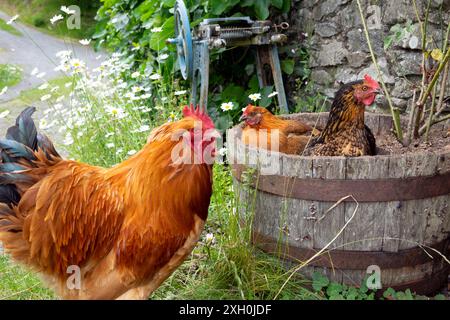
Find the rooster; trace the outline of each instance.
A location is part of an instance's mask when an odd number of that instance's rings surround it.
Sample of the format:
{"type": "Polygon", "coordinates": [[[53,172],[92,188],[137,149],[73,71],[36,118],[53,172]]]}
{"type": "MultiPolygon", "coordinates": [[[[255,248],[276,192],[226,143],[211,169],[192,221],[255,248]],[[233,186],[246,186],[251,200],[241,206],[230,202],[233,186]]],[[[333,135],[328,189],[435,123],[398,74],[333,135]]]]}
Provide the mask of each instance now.
{"type": "Polygon", "coordinates": [[[244,144],[250,145],[271,150],[276,148],[271,140],[272,135],[274,130],[278,130],[278,136],[279,142],[277,151],[289,154],[301,154],[310,139],[311,133],[316,134],[318,131],[307,124],[303,122],[294,120],[284,120],[274,115],[266,108],[249,105],[244,110],[240,119],[245,121],[244,127],[242,131],[242,140],[244,144]],[[266,136],[261,134],[261,130],[265,130],[266,136]]]}
{"type": "Polygon", "coordinates": [[[14,261],[24,264],[42,275],[44,280],[64,299],[146,299],[178,267],[194,248],[206,220],[212,191],[212,164],[215,151],[215,140],[218,136],[211,119],[201,109],[191,107],[183,108],[184,119],[163,125],[153,130],[146,145],[138,153],[114,167],[107,169],[61,158],[47,137],[37,133],[31,116],[35,109],[27,108],[18,117],[15,126],[8,129],[6,139],[0,139],[1,156],[0,171],[0,238],[6,251],[14,261]],[[79,285],[72,277],[79,271],[79,285]]]}
{"type": "Polygon", "coordinates": [[[376,141],[370,129],[364,124],[364,117],[365,107],[372,105],[377,94],[380,93],[379,83],[368,75],[364,75],[364,79],[348,83],[342,86],[337,92],[333,101],[326,126],[319,136],[312,139],[305,150],[304,155],[327,156],[347,156],[352,157],[376,154],[376,141]]]}

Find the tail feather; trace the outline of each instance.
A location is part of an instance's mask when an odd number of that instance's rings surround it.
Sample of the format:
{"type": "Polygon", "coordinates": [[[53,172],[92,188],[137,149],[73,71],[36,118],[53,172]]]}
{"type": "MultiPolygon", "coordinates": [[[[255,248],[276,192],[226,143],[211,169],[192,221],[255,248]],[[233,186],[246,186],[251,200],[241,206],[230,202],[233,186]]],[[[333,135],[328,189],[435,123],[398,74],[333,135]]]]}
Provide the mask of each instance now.
{"type": "MultiPolygon", "coordinates": [[[[0,203],[11,204],[17,205],[20,199],[20,196],[15,186],[13,185],[0,185],[0,203]]],[[[1,211],[0,213],[0,221],[1,219],[1,211]]]]}
{"type": "Polygon", "coordinates": [[[10,127],[7,131],[6,138],[9,140],[13,140],[18,142],[28,147],[32,150],[36,150],[37,146],[37,131],[36,127],[32,118],[32,114],[36,111],[36,107],[28,107],[23,110],[16,120],[15,126],[10,127]]]}
{"type": "Polygon", "coordinates": [[[4,139],[0,139],[0,150],[1,148],[3,153],[4,151],[6,154],[10,159],[13,158],[13,160],[23,158],[27,160],[33,160],[37,159],[35,158],[33,150],[31,149],[27,146],[19,142],[12,140],[4,139]]]}
{"type": "Polygon", "coordinates": [[[28,107],[22,111],[16,120],[15,124],[8,129],[6,134],[6,138],[0,139],[0,203],[4,203],[8,206],[18,204],[22,193],[30,186],[36,182],[36,177],[32,177],[27,171],[38,166],[35,161],[38,156],[37,150],[41,149],[48,158],[61,158],[48,137],[42,134],[38,134],[32,115],[37,110],[33,107],[28,107]]]}
{"type": "Polygon", "coordinates": [[[38,148],[42,149],[47,157],[53,156],[54,157],[61,158],[61,157],[54,147],[53,143],[51,141],[46,135],[42,133],[38,133],[37,136],[37,144],[38,148]]]}

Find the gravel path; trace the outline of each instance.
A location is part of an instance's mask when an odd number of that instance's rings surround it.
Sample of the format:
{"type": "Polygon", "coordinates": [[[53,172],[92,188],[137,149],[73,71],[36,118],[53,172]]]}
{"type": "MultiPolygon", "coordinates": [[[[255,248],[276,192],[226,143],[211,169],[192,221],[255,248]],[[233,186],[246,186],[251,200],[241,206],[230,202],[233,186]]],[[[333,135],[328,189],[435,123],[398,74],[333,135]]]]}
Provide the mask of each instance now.
{"type": "MultiPolygon", "coordinates": [[[[13,99],[19,95],[20,91],[33,88],[43,83],[43,80],[31,75],[31,71],[36,67],[42,72],[46,72],[45,78],[46,80],[63,76],[64,74],[53,69],[60,63],[55,56],[56,52],[63,50],[72,50],[75,57],[85,61],[89,68],[94,68],[101,63],[95,58],[100,54],[95,52],[90,46],[84,46],[74,41],[69,41],[51,36],[41,32],[35,29],[24,25],[16,21],[12,25],[17,29],[22,32],[23,36],[17,36],[0,29],[0,64],[15,64],[20,66],[23,70],[23,79],[21,83],[9,89],[7,93],[0,97],[0,102],[7,101],[13,99]]],[[[0,18],[7,21],[11,18],[0,10],[0,18]]]]}
{"type": "MultiPolygon", "coordinates": [[[[11,102],[19,96],[21,91],[35,88],[47,81],[57,78],[63,77],[64,73],[54,70],[59,63],[59,59],[54,55],[61,50],[71,50],[74,56],[84,61],[89,70],[99,66],[103,59],[96,59],[99,55],[105,56],[104,52],[96,52],[89,46],[82,46],[78,41],[56,38],[20,23],[20,18],[11,25],[22,33],[21,37],[0,29],[0,64],[12,64],[19,65],[22,69],[22,80],[18,85],[8,88],[7,92],[0,97],[0,107],[10,109],[10,114],[5,118],[0,118],[0,136],[4,136],[7,128],[13,123],[15,118],[26,105],[17,106],[11,102]],[[34,68],[38,68],[39,73],[46,72],[45,76],[42,79],[30,74],[34,68]]],[[[39,100],[32,103],[37,109],[33,119],[38,120],[43,113],[49,106],[46,102],[42,102],[39,100]]],[[[54,132],[50,129],[45,131],[57,145],[60,144],[63,138],[60,132],[54,132]]],[[[11,18],[0,10],[0,18],[7,21],[11,18]]]]}

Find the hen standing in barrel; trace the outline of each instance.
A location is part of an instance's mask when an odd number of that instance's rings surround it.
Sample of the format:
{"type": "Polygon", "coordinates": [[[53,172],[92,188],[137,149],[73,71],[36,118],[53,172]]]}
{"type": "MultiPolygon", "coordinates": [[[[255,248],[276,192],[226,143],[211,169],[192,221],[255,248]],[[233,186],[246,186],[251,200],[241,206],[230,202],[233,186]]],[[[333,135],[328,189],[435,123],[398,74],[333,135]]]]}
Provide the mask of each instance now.
{"type": "Polygon", "coordinates": [[[345,156],[352,157],[376,154],[376,149],[375,138],[370,129],[364,124],[364,117],[365,107],[372,105],[377,94],[380,93],[379,83],[368,75],[364,75],[364,79],[348,83],[342,86],[336,93],[330,112],[326,126],[320,135],[311,140],[303,155],[326,156],[345,156]]]}

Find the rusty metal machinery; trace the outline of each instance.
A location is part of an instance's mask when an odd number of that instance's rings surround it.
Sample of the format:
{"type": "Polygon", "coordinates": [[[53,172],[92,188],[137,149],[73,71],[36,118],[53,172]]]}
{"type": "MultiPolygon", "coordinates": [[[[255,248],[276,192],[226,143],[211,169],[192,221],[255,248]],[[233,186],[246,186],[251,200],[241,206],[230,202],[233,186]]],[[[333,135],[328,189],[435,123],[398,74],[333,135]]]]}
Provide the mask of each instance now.
{"type": "Polygon", "coordinates": [[[191,82],[191,103],[206,106],[208,97],[210,54],[211,49],[230,47],[254,46],[256,50],[256,69],[260,88],[269,85],[272,81],[278,94],[278,103],[282,112],[288,112],[287,100],[285,94],[278,53],[277,45],[287,41],[287,36],[281,32],[290,26],[285,21],[278,26],[270,21],[254,21],[248,17],[236,17],[205,19],[191,32],[189,21],[188,12],[182,0],[177,0],[174,8],[175,22],[175,38],[168,39],[168,43],[175,44],[177,48],[178,62],[183,78],[191,82]],[[200,86],[200,98],[197,100],[199,84],[200,86]]]}

